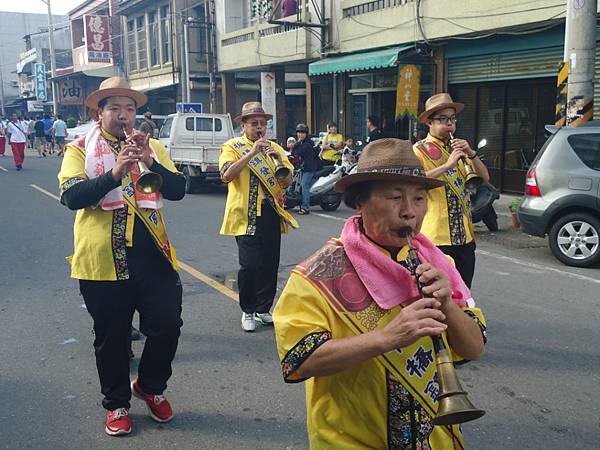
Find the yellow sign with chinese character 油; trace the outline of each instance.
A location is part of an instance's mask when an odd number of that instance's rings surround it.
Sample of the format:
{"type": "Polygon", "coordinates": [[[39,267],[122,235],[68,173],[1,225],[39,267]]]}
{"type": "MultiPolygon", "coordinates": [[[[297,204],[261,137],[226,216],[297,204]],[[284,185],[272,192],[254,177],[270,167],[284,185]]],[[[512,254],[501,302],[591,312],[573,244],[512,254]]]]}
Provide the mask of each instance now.
{"type": "Polygon", "coordinates": [[[398,74],[396,108],[396,120],[400,120],[406,117],[415,120],[417,119],[420,84],[420,70],[418,66],[408,64],[401,67],[398,74]]]}

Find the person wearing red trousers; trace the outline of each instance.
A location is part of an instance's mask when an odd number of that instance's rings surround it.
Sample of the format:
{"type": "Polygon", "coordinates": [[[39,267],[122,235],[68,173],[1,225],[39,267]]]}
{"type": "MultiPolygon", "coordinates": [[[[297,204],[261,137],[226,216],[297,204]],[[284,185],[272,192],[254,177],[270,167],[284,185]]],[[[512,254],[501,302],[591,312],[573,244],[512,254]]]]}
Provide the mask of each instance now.
{"type": "Polygon", "coordinates": [[[4,156],[5,152],[6,142],[6,123],[4,119],[4,117],[0,116],[0,156],[4,156]]]}
{"type": "Polygon", "coordinates": [[[24,122],[18,118],[17,114],[13,113],[7,127],[7,132],[11,135],[9,140],[11,147],[15,164],[17,171],[20,171],[25,157],[24,151],[27,140],[26,137],[26,126],[24,122]]]}

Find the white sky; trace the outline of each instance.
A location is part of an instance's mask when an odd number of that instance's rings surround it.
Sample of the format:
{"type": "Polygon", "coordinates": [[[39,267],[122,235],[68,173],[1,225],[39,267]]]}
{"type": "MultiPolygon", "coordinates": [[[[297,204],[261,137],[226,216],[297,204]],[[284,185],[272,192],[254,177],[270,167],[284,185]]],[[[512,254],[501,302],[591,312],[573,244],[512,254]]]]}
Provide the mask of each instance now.
{"type": "MultiPolygon", "coordinates": [[[[47,5],[41,0],[0,0],[0,12],[3,11],[19,12],[34,13],[47,14],[47,5]]],[[[52,13],[54,15],[66,15],[68,11],[73,9],[85,0],[50,0],[52,13]]]]}

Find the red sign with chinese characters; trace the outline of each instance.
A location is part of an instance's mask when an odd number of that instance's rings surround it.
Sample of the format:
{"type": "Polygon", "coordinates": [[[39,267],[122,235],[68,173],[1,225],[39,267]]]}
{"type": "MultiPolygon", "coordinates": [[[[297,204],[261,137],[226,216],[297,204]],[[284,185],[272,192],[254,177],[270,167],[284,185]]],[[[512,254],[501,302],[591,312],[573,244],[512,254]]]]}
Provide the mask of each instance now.
{"type": "Polygon", "coordinates": [[[85,31],[85,42],[87,50],[87,62],[112,63],[112,54],[110,42],[109,27],[109,17],[104,15],[100,16],[96,15],[84,15],[85,31]]]}

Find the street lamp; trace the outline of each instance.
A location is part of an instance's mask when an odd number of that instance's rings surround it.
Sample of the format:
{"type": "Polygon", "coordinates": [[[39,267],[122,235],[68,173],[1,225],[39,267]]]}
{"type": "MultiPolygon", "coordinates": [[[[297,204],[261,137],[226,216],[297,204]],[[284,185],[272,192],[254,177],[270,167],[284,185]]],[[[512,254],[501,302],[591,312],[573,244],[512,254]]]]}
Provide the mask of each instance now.
{"type": "Polygon", "coordinates": [[[51,8],[51,0],[39,0],[47,5],[48,11],[48,23],[49,41],[51,64],[51,69],[53,106],[53,110],[54,114],[58,114],[58,99],[56,82],[54,79],[56,76],[56,61],[54,45],[53,28],[51,8]]]}

